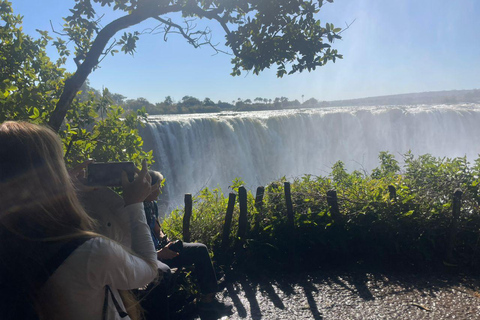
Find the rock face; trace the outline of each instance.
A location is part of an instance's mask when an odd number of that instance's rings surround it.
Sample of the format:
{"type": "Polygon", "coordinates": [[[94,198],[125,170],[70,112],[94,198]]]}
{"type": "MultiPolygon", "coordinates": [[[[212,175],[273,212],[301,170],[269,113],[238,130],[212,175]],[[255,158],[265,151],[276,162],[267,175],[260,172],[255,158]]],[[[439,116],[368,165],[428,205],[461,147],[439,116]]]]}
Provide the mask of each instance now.
{"type": "Polygon", "coordinates": [[[234,314],[227,319],[267,319],[271,320],[284,319],[315,319],[336,319],[450,319],[480,319],[480,277],[427,274],[418,275],[353,272],[344,273],[318,272],[314,275],[299,274],[284,277],[280,280],[269,280],[253,281],[244,277],[228,284],[220,295],[226,301],[234,304],[234,314]]]}

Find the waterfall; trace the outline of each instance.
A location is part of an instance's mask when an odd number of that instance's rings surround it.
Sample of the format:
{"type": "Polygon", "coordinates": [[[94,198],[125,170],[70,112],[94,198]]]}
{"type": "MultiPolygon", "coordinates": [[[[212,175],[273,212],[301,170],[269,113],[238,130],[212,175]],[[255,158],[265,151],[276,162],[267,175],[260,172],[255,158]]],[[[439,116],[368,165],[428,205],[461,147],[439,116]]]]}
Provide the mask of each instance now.
{"type": "Polygon", "coordinates": [[[166,179],[165,191],[168,198],[167,210],[182,204],[184,193],[195,194],[204,187],[212,188],[220,186],[225,193],[234,178],[240,177],[250,191],[285,175],[289,179],[306,174],[327,175],[332,165],[339,160],[343,161],[348,170],[359,169],[369,171],[378,166],[378,155],[380,151],[389,151],[401,162],[401,155],[410,150],[416,155],[429,153],[435,156],[457,157],[466,155],[471,162],[480,154],[480,105],[466,104],[462,105],[354,107],[248,112],[225,112],[214,114],[174,115],[149,117],[147,125],[141,132],[147,150],[154,149],[155,169],[161,171],[166,179]]]}

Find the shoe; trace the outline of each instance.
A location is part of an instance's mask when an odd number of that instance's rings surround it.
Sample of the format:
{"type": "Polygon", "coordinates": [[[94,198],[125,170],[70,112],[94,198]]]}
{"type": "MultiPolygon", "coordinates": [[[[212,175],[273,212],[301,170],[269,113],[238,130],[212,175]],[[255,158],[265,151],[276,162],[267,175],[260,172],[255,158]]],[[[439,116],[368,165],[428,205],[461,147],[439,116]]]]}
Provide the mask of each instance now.
{"type": "Polygon", "coordinates": [[[229,303],[225,302],[221,302],[216,299],[214,299],[210,302],[197,302],[197,305],[199,309],[199,311],[207,313],[214,312],[224,314],[230,314],[232,313],[233,305],[229,303]]]}

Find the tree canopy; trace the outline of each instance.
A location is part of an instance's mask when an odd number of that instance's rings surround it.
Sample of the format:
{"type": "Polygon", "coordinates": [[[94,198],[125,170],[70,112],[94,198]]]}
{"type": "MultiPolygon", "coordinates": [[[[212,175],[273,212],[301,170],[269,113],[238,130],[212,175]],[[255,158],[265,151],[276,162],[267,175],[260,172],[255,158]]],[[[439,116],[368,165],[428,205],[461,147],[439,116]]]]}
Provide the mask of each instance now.
{"type": "Polygon", "coordinates": [[[112,39],[116,33],[149,19],[158,20],[157,30],[162,29],[165,37],[170,33],[179,33],[194,47],[209,45],[215,50],[220,51],[211,41],[210,29],[198,30],[194,27],[193,19],[205,19],[220,25],[225,33],[225,44],[232,52],[233,75],[239,75],[244,71],[250,71],[257,74],[273,65],[277,66],[277,76],[281,77],[285,75],[306,70],[310,71],[342,57],[331,45],[335,39],[340,39],[341,28],[337,28],[330,23],[321,24],[318,15],[325,1],[283,0],[142,0],[77,0],[70,16],[66,17],[63,31],[55,43],[63,59],[69,55],[68,42],[74,43],[74,60],[77,65],[77,70],[67,81],[49,123],[55,129],[59,128],[76,94],[89,75],[105,56],[122,51],[126,53],[135,53],[136,43],[143,33],[137,31],[131,32],[127,30],[118,41],[112,39]],[[116,12],[116,18],[105,24],[106,17],[98,18],[97,6],[108,7],[116,12]],[[180,22],[166,16],[171,13],[180,13],[182,17],[180,22]]]}
{"type": "MultiPolygon", "coordinates": [[[[70,76],[63,67],[64,60],[62,57],[54,62],[46,55],[46,47],[52,39],[44,32],[40,32],[40,38],[36,40],[22,31],[22,17],[14,14],[10,2],[4,0],[0,0],[0,123],[7,120],[22,120],[41,124],[47,122],[61,94],[65,79],[70,76]]],[[[105,88],[102,93],[90,91],[85,83],[81,88],[82,92],[77,93],[72,102],[73,107],[67,110],[65,125],[58,133],[64,143],[65,159],[67,163],[77,163],[92,157],[98,161],[120,161],[131,160],[139,164],[143,158],[152,161],[152,153],[143,151],[141,147],[143,142],[137,131],[145,114],[143,108],[135,112],[125,113],[121,107],[115,105],[114,99],[121,99],[121,95],[111,94],[105,88]]]]}

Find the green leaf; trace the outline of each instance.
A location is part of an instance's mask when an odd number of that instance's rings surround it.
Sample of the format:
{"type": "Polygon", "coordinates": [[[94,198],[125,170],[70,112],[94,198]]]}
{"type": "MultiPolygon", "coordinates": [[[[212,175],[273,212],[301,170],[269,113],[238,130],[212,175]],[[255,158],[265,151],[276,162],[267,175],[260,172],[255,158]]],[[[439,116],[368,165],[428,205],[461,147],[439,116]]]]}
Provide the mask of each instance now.
{"type": "Polygon", "coordinates": [[[404,214],[405,217],[411,216],[414,212],[414,210],[411,210],[405,213],[404,214]]]}
{"type": "Polygon", "coordinates": [[[33,120],[38,118],[40,115],[40,114],[39,110],[35,107],[33,109],[34,114],[29,117],[29,118],[33,120]]]}

